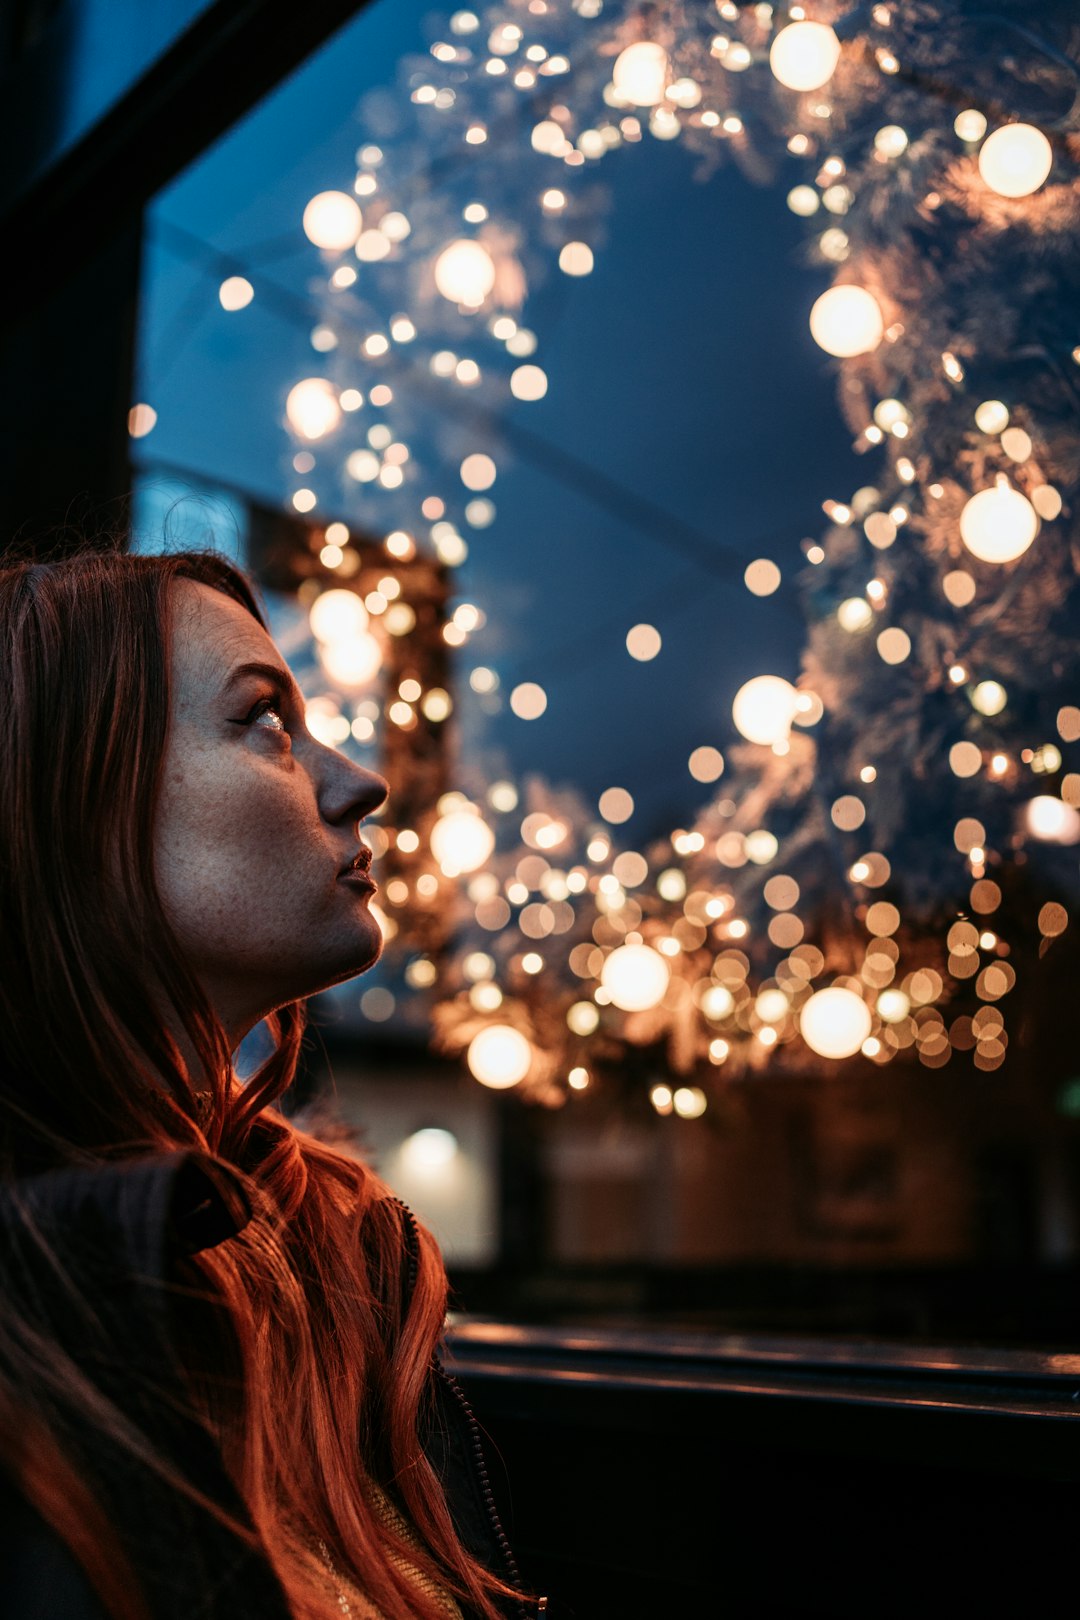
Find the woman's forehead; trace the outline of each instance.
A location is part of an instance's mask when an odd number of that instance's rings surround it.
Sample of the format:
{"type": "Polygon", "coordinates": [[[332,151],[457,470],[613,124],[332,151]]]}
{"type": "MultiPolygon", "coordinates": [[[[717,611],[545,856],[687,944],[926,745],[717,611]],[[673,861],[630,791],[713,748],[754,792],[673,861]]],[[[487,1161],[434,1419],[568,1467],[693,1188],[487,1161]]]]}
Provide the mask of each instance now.
{"type": "Polygon", "coordinates": [[[173,650],[175,672],[181,679],[219,686],[237,663],[253,658],[281,662],[280,654],[269,635],[240,602],[209,585],[181,578],[175,582],[173,650]]]}

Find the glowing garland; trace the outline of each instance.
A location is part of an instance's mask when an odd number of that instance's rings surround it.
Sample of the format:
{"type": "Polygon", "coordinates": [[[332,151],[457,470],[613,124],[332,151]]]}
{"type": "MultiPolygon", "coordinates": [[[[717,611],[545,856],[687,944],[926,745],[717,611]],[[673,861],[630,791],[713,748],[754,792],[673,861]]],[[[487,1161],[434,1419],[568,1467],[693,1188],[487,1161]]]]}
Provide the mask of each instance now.
{"type": "MultiPolygon", "coordinates": [[[[616,20],[584,0],[571,8],[545,3],[454,14],[425,67],[408,65],[409,103],[446,149],[489,154],[513,173],[525,158],[548,168],[536,218],[510,218],[475,200],[453,219],[444,187],[421,187],[406,211],[410,174],[394,174],[394,152],[371,140],[360,148],[354,194],[327,192],[310,203],[304,228],[327,258],[327,314],[312,343],[328,356],[358,337],[367,397],[348,375],[300,379],[289,396],[288,421],[302,445],[333,437],[365,404],[384,413],[344,460],[345,476],[393,512],[387,570],[428,542],[450,568],[464,560],[468,544],[442,497],[408,512],[410,446],[390,420],[408,416],[392,378],[407,347],[434,385],[541,398],[549,380],[534,359],[538,338],[519,322],[529,283],[556,259],[564,274],[589,273],[595,261],[595,204],[581,183],[615,145],[675,138],[714,159],[723,151],[760,178],[769,139],[810,164],[812,178],[787,196],[794,213],[828,220],[812,239],[817,259],[836,267],[834,284],[809,311],[812,337],[840,363],[843,408],[861,447],[886,446],[884,484],[825,505],[831,528],[807,559],[832,586],[865,575],[823,612],[809,583],[811,638],[798,686],[761,675],[735,695],[732,723],[747,741],[731,761],[759,787],[714,800],[696,825],[646,853],[618,850],[604,820],[555,795],[520,820],[515,786],[495,783],[483,805],[450,795],[426,827],[380,834],[414,862],[388,907],[406,914],[420,883],[454,879],[464,946],[450,961],[414,955],[405,976],[416,991],[433,991],[436,1042],[464,1054],[475,1077],[554,1105],[589,1087],[592,1072],[663,1044],[672,1075],[768,1068],[784,1050],[883,1062],[912,1047],[931,1068],[965,1045],[985,1070],[1001,1064],[1007,1039],[998,1003],[1017,979],[995,917],[1011,849],[994,848],[978,814],[956,820],[952,856],[969,888],[969,914],[947,925],[943,957],[924,928],[928,906],[915,896],[908,925],[890,895],[904,887],[883,849],[845,851],[870,819],[881,754],[827,797],[823,756],[798,728],[842,720],[855,669],[872,676],[863,711],[873,720],[890,709],[880,675],[913,664],[945,692],[970,692],[970,732],[947,749],[954,782],[1007,785],[1024,806],[1020,842],[1065,846],[1080,840],[1080,776],[1066,772],[1056,793],[1024,794],[1026,774],[1055,778],[1080,731],[1080,710],[1060,707],[1056,741],[1044,737],[1018,757],[985,741],[1010,701],[1008,683],[969,671],[958,652],[933,665],[891,613],[905,580],[893,546],[915,544],[952,615],[984,603],[991,575],[1045,548],[1063,499],[1048,475],[1075,436],[1075,408],[1040,437],[1036,412],[990,399],[973,401],[963,434],[952,424],[983,359],[963,335],[940,332],[938,313],[890,284],[910,234],[949,214],[955,231],[1076,240],[1075,124],[1049,129],[999,115],[993,129],[975,94],[955,112],[929,97],[942,56],[960,55],[924,6],[910,24],[896,5],[875,5],[858,27],[824,3],[814,16],[719,4],[719,29],[704,7],[660,6],[616,20]],[[849,897],[846,944],[807,941],[802,917],[821,910],[790,870],[819,843],[831,844],[849,897]],[[982,1006],[954,1042],[939,1008],[970,980],[982,1006]],[[765,904],[774,969],[753,979],[751,910],[765,904]],[[904,117],[866,136],[863,115],[885,88],[904,117]],[[378,325],[377,299],[357,297],[359,273],[382,298],[398,289],[400,312],[378,325]],[[909,386],[932,352],[934,383],[921,414],[909,386]],[[800,809],[787,843],[764,823],[784,803],[800,809]],[[526,97],[535,107],[525,147],[520,132],[526,97]],[[852,946],[852,919],[866,931],[862,947],[852,946]]],[[[465,526],[490,523],[495,465],[478,449],[461,459],[465,526]]],[[[371,676],[357,664],[367,627],[320,639],[328,676],[349,665],[348,690],[371,676]]],[[[704,1090],[656,1083],[649,1094],[660,1112],[701,1113],[704,1090]]],[[[465,603],[445,627],[448,643],[463,646],[481,611],[465,603]]],[[[1037,913],[1044,942],[1063,932],[1067,909],[1052,898],[1037,913]]],[[[544,692],[525,682],[510,699],[522,719],[543,711],[544,692]]],[[[326,568],[349,578],[348,536],[328,536],[326,568]]],[[[957,870],[932,879],[930,894],[955,892],[957,870]]],[[[318,504],[307,484],[292,496],[298,511],[318,504]]],[[[1049,353],[1046,373],[1077,361],[1049,353]]],[[[527,195],[518,171],[507,195],[527,195]]]]}

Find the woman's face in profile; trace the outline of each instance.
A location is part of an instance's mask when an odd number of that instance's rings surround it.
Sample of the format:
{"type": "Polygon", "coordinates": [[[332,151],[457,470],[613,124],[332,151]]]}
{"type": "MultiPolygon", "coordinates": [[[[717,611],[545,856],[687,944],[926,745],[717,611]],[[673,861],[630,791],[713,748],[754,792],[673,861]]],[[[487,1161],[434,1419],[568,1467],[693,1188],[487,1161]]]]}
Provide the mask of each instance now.
{"type": "Polygon", "coordinates": [[[314,739],[305,727],[303,698],[271,638],[239,603],[210,587],[181,578],[172,586],[173,631],[170,722],[155,833],[155,870],[166,912],[190,963],[236,1042],[272,1009],[351,977],[373,963],[381,948],[381,933],[369,905],[375,885],[362,875],[342,876],[359,852],[370,861],[356,824],[386,799],[386,782],[314,739]]]}

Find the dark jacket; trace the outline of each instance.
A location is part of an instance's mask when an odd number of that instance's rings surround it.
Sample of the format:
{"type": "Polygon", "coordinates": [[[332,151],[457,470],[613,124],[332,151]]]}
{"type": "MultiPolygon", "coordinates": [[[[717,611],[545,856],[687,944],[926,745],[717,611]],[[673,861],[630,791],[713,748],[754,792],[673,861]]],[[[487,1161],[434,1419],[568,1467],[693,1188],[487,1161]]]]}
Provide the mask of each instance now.
{"type": "MultiPolygon", "coordinates": [[[[246,1526],[251,1523],[212,1438],[183,1397],[183,1380],[169,1313],[170,1287],[182,1259],[234,1237],[252,1217],[242,1183],[229,1165],[203,1154],[186,1151],[32,1176],[0,1196],[3,1285],[43,1329],[123,1412],[139,1423],[187,1479],[246,1526]],[[39,1230],[63,1264],[55,1271],[34,1238],[39,1230]],[[76,1291],[64,1286],[65,1272],[79,1281],[76,1291]]],[[[245,1547],[207,1511],[91,1426],[75,1431],[75,1462],[124,1543],[155,1620],[286,1620],[290,1610],[267,1558],[245,1547]]],[[[0,1469],[0,1611],[7,1620],[105,1620],[105,1611],[76,1560],[0,1469]]],[[[520,1586],[517,1568],[495,1509],[478,1426],[459,1387],[438,1363],[434,1372],[437,1419],[422,1441],[444,1484],[459,1536],[478,1560],[511,1584],[520,1586]]],[[[531,1620],[545,1605],[525,1600],[505,1606],[510,1620],[531,1620]]],[[[402,1205],[406,1257],[414,1247],[415,1223],[402,1205]]]]}

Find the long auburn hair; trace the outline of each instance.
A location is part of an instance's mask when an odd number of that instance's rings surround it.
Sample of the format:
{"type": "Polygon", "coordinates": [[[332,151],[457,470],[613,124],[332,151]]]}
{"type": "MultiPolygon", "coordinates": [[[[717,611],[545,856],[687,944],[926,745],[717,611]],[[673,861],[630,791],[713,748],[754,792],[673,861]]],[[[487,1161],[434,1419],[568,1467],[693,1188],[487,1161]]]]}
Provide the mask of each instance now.
{"type": "MultiPolygon", "coordinates": [[[[212,550],[139,555],[97,540],[55,560],[0,560],[0,1190],[33,1173],[192,1148],[226,1161],[240,1173],[255,1215],[237,1236],[188,1260],[193,1326],[179,1329],[191,1401],[214,1439],[255,1532],[222,1507],[217,1517],[266,1556],[298,1620],[332,1620],[341,1610],[318,1577],[318,1541],[391,1620],[444,1620],[445,1609],[407,1580],[398,1567],[403,1555],[478,1615],[497,1620],[496,1598],[512,1591],[475,1561],[456,1535],[440,1483],[418,1440],[448,1301],[445,1271],[434,1239],[419,1225],[411,1298],[401,1298],[402,1209],[368,1165],[303,1131],[274,1105],[295,1076],[306,1014],[301,1002],[284,1006],[267,1021],[276,1046],[245,1085],[236,1080],[227,1036],[169,926],[155,881],[152,839],[168,731],[171,585],[179,578],[210,585],[237,600],[266,627],[246,577],[212,550]],[[388,1491],[420,1533],[427,1554],[403,1542],[377,1507],[378,1486],[388,1491]],[[160,1008],[168,1006],[203,1072],[190,1073],[160,1008]],[[218,1317],[222,1331],[208,1348],[205,1325],[218,1317]]],[[[153,1455],[153,1441],[95,1389],[0,1287],[0,1459],[22,1493],[69,1546],[112,1616],[132,1620],[147,1612],[119,1541],[68,1441],[68,1427],[86,1420],[110,1447],[153,1455]]]]}

